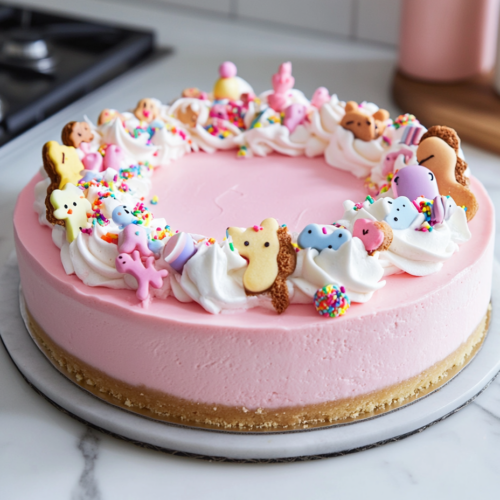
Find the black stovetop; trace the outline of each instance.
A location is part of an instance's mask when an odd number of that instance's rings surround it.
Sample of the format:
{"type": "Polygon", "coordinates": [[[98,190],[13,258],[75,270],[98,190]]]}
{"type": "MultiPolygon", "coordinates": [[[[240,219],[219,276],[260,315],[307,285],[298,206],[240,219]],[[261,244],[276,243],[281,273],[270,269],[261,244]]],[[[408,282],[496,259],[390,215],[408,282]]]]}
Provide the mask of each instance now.
{"type": "Polygon", "coordinates": [[[67,17],[30,9],[17,8],[0,2],[0,146],[70,103],[151,56],[154,50],[154,36],[152,32],[130,29],[67,17]]]}

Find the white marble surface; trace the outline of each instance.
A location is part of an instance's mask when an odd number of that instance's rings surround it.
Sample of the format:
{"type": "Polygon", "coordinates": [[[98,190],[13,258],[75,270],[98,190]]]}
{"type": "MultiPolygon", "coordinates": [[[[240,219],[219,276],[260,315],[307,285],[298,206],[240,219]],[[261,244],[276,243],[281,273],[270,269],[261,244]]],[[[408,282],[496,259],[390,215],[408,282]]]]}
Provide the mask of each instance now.
{"type": "MultiPolygon", "coordinates": [[[[266,465],[220,464],[169,456],[134,446],[91,430],[56,410],[26,384],[12,364],[4,349],[0,347],[0,498],[12,500],[51,499],[134,499],[138,498],[223,499],[285,498],[289,499],[370,498],[498,498],[500,470],[500,379],[493,383],[473,404],[447,420],[405,440],[357,454],[313,462],[266,465]]],[[[168,100],[189,84],[209,88],[216,76],[216,64],[225,59],[234,59],[242,75],[252,81],[257,91],[267,88],[270,76],[281,61],[293,60],[297,86],[310,94],[318,84],[325,85],[343,99],[372,100],[395,112],[390,100],[390,81],[395,59],[394,51],[385,47],[296,34],[289,30],[262,28],[243,22],[232,23],[214,18],[192,17],[179,11],[155,10],[154,4],[145,9],[133,4],[120,6],[105,0],[42,0],[37,3],[81,14],[153,27],[158,30],[160,43],[175,45],[177,49],[175,56],[128,75],[74,104],[0,150],[0,210],[0,266],[13,249],[11,217],[17,194],[39,167],[41,144],[59,136],[62,124],[87,112],[93,119],[104,106],[123,108],[128,106],[147,93],[168,100]]],[[[497,208],[500,203],[500,163],[498,157],[466,145],[464,149],[474,174],[484,182],[497,208]]],[[[500,258],[500,248],[497,244],[496,257],[500,258]]]]}

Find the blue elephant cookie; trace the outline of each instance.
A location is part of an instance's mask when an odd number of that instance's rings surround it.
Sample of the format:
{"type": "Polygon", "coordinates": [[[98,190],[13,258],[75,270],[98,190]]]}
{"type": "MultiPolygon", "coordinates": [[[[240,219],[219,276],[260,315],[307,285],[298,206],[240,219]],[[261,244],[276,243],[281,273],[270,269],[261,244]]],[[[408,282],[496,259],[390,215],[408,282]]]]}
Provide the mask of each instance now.
{"type": "Polygon", "coordinates": [[[387,222],[392,229],[399,230],[408,229],[418,216],[420,214],[414,204],[405,196],[401,196],[392,201],[392,206],[390,212],[385,218],[385,222],[387,222]]]}
{"type": "Polygon", "coordinates": [[[303,229],[298,238],[298,244],[300,248],[314,248],[320,252],[327,248],[338,250],[345,242],[349,241],[352,237],[350,232],[343,228],[337,229],[332,233],[328,233],[324,226],[317,224],[309,224],[303,229]]]}

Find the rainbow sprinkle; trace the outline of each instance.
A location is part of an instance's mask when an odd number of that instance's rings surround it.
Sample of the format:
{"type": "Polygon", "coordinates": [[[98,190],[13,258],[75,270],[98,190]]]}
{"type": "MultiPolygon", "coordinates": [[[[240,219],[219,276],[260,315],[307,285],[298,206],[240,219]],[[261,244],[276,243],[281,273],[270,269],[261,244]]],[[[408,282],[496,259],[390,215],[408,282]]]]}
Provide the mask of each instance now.
{"type": "Polygon", "coordinates": [[[402,114],[404,115],[400,115],[393,121],[393,125],[395,129],[399,129],[400,127],[409,125],[410,124],[419,124],[419,122],[415,116],[411,114],[402,114]]]}
{"type": "Polygon", "coordinates": [[[350,300],[346,293],[344,286],[339,287],[331,284],[317,290],[314,296],[314,302],[316,309],[321,316],[338,317],[344,315],[350,306],[350,300]]]}

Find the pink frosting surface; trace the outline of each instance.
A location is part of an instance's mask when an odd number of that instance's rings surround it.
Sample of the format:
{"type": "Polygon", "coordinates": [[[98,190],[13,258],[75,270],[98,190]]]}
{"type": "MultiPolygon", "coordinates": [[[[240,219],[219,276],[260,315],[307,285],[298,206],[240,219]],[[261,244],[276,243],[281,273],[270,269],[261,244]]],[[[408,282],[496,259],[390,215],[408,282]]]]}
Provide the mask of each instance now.
{"type": "MultiPolygon", "coordinates": [[[[40,226],[33,208],[36,176],[20,195],[14,217],[17,251],[23,289],[30,312],[58,345],[87,363],[111,376],[137,386],[144,386],[194,401],[240,406],[252,409],[313,404],[345,398],[375,391],[415,376],[453,352],[468,338],[485,313],[490,299],[493,252],[494,209],[482,185],[473,178],[471,184],[481,209],[470,225],[473,238],[434,275],[419,279],[405,274],[389,277],[387,285],[366,304],[353,304],[346,315],[337,319],[326,319],[318,315],[312,305],[292,305],[282,316],[261,308],[238,314],[211,315],[195,303],[183,304],[172,298],[155,300],[147,310],[138,306],[134,291],[87,287],[75,276],[66,276],[48,228],[40,226]]],[[[174,228],[221,238],[228,225],[250,226],[269,216],[275,217],[295,231],[312,222],[330,223],[343,214],[342,202],[349,198],[360,202],[365,195],[361,182],[350,175],[327,166],[322,159],[271,157],[237,161],[233,153],[193,154],[155,173],[152,195],[158,195],[161,201],[153,210],[156,216],[163,216],[174,228]]]]}

